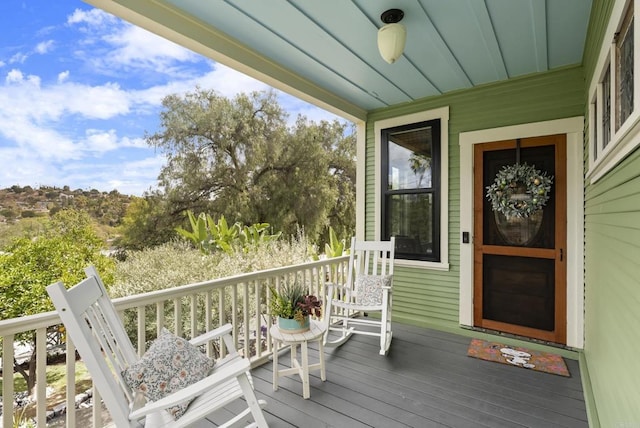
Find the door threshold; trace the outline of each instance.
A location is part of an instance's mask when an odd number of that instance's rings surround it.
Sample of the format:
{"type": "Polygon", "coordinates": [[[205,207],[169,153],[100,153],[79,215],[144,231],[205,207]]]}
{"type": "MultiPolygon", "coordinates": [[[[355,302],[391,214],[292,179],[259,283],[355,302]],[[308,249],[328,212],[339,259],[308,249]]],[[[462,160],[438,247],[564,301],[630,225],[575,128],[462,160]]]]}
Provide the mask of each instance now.
{"type": "Polygon", "coordinates": [[[517,340],[530,343],[537,344],[554,348],[576,352],[576,349],[566,345],[562,344],[529,337],[517,335],[512,333],[503,332],[501,331],[484,328],[472,326],[461,325],[460,327],[467,330],[474,331],[494,336],[517,340]]]}

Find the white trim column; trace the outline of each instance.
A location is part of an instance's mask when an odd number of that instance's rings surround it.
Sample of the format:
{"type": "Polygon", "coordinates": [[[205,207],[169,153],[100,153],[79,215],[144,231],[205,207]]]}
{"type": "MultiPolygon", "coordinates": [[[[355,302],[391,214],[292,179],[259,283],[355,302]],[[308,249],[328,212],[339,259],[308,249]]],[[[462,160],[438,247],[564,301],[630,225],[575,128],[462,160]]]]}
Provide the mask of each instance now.
{"type": "Polygon", "coordinates": [[[366,220],[366,138],[366,123],[363,121],[357,121],[356,124],[356,195],[356,218],[355,233],[358,240],[365,240],[366,220]]]}

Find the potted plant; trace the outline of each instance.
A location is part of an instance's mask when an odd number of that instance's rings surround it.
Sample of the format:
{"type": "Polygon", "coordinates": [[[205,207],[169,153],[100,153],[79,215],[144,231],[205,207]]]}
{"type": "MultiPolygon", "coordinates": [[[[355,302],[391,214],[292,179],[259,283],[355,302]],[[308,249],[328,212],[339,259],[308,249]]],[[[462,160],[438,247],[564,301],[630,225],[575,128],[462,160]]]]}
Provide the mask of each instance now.
{"type": "Polygon", "coordinates": [[[277,317],[278,327],[282,330],[292,333],[297,333],[309,330],[310,326],[310,316],[320,317],[322,302],[316,296],[308,294],[305,286],[297,282],[287,283],[278,290],[274,287],[270,286],[272,297],[270,304],[271,310],[271,315],[277,317]]]}

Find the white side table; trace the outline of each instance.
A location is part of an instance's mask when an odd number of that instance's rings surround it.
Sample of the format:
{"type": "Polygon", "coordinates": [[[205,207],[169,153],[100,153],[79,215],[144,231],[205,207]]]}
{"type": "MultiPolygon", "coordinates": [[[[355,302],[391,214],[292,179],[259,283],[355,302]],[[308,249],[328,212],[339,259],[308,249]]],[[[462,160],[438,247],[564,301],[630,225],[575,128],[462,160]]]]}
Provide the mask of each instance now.
{"type": "Polygon", "coordinates": [[[307,400],[310,396],[309,377],[309,370],[320,370],[321,380],[326,381],[323,335],[325,330],[324,324],[315,320],[310,320],[310,330],[302,333],[284,333],[274,324],[270,329],[271,336],[273,341],[273,387],[274,391],[278,389],[278,381],[279,377],[287,376],[293,374],[298,374],[302,380],[303,388],[303,398],[307,400]],[[291,368],[278,370],[278,353],[279,343],[283,343],[291,346],[291,368]],[[319,363],[309,365],[308,360],[308,341],[317,341],[319,349],[319,363]],[[297,347],[299,344],[301,348],[301,361],[297,360],[297,347]]]}

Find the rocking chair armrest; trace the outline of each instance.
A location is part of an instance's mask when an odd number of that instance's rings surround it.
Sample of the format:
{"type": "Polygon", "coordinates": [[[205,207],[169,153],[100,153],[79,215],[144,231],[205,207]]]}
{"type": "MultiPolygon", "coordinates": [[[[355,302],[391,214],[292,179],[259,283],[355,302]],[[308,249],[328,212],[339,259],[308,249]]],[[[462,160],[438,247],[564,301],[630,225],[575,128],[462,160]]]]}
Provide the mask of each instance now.
{"type": "Polygon", "coordinates": [[[249,371],[250,367],[250,363],[248,359],[236,355],[226,362],[223,360],[219,361],[223,364],[219,367],[215,367],[213,372],[208,376],[203,379],[159,400],[146,403],[143,407],[133,410],[129,415],[129,420],[139,420],[150,414],[172,407],[187,400],[195,398],[205,392],[243,373],[249,371]]]}
{"type": "Polygon", "coordinates": [[[228,323],[222,326],[210,331],[204,333],[188,341],[193,345],[198,346],[205,344],[226,334],[230,334],[232,330],[232,325],[228,323]]]}

